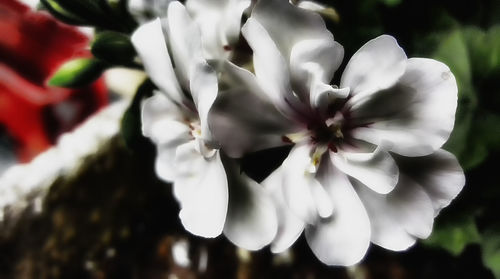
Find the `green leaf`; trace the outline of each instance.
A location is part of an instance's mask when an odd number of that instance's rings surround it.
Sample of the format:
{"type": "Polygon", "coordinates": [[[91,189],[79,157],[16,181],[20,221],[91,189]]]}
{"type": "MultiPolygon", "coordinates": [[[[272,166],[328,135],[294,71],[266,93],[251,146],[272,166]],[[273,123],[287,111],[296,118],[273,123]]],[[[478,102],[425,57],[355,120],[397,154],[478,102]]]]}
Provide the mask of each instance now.
{"type": "MultiPolygon", "coordinates": [[[[469,56],[469,51],[461,30],[457,29],[446,36],[442,41],[432,57],[448,65],[455,76],[457,81],[459,92],[459,97],[464,98],[470,98],[472,101],[477,102],[471,82],[471,64],[469,56]]],[[[476,105],[475,103],[471,105],[476,105]]]]}
{"type": "Polygon", "coordinates": [[[455,154],[458,158],[463,168],[467,170],[475,167],[482,163],[488,156],[492,148],[500,149],[500,116],[496,113],[490,112],[492,107],[496,104],[500,104],[500,99],[493,93],[500,92],[500,84],[494,75],[500,72],[500,27],[495,27],[486,32],[474,27],[456,29],[446,35],[432,57],[447,64],[456,77],[458,88],[458,107],[455,122],[455,126],[450,138],[444,148],[455,154]],[[491,107],[488,110],[485,106],[491,107]]]}
{"type": "Polygon", "coordinates": [[[110,9],[116,16],[118,18],[123,22],[124,26],[125,26],[129,27],[127,31],[131,32],[135,30],[137,28],[138,24],[135,19],[130,13],[128,9],[128,1],[130,0],[100,0],[105,2],[110,9]]]}
{"type": "Polygon", "coordinates": [[[128,18],[130,17],[124,17],[120,14],[115,14],[115,13],[106,0],[41,0],[42,2],[53,15],[70,24],[79,25],[89,25],[97,27],[100,29],[105,29],[123,32],[132,32],[137,25],[128,18]]]}
{"type": "Polygon", "coordinates": [[[437,223],[435,226],[431,236],[422,242],[429,246],[442,248],[454,255],[459,255],[468,244],[479,243],[481,238],[476,226],[473,216],[467,216],[455,221],[442,224],[437,223]]]}
{"type": "Polygon", "coordinates": [[[153,83],[147,78],[139,87],[129,107],[124,114],[121,123],[121,128],[120,132],[126,144],[129,149],[134,150],[138,150],[144,141],[145,139],[142,134],[141,109],[141,104],[143,99],[152,95],[152,93],[155,87],[153,83]]]}
{"type": "Polygon", "coordinates": [[[77,25],[85,25],[89,24],[89,22],[77,15],[69,11],[62,7],[59,3],[54,0],[40,0],[40,4],[42,4],[44,8],[46,8],[53,16],[62,21],[68,24],[77,25]]]}
{"type": "Polygon", "coordinates": [[[485,76],[500,68],[500,26],[494,26],[487,31],[487,32],[475,27],[467,27],[463,32],[470,54],[475,76],[485,76]]]}
{"type": "Polygon", "coordinates": [[[476,140],[469,137],[473,136],[472,129],[474,125],[474,115],[477,109],[478,103],[478,99],[475,91],[472,85],[471,64],[469,57],[469,51],[461,30],[457,29],[449,33],[441,42],[434,54],[433,57],[449,66],[457,81],[458,91],[458,106],[455,121],[455,126],[450,138],[444,148],[455,154],[458,158],[464,170],[470,168],[481,162],[486,158],[487,152],[481,144],[476,144],[472,145],[471,142],[476,140]]]}
{"type": "Polygon", "coordinates": [[[500,278],[500,228],[494,229],[489,229],[483,232],[483,238],[481,248],[482,246],[482,255],[484,264],[493,272],[496,278],[500,278]]]}
{"type": "Polygon", "coordinates": [[[51,86],[73,88],[81,87],[87,85],[91,83],[101,76],[106,67],[104,63],[96,59],[88,58],[78,58],[64,63],[50,79],[48,83],[51,86]]]}
{"type": "Polygon", "coordinates": [[[402,0],[380,0],[381,2],[390,7],[393,7],[398,5],[402,3],[402,0]]]}
{"type": "Polygon", "coordinates": [[[104,60],[112,64],[121,65],[131,65],[136,55],[136,52],[130,40],[129,36],[121,33],[110,31],[105,31],[97,34],[94,40],[91,45],[91,51],[94,56],[99,59],[104,60]]]}

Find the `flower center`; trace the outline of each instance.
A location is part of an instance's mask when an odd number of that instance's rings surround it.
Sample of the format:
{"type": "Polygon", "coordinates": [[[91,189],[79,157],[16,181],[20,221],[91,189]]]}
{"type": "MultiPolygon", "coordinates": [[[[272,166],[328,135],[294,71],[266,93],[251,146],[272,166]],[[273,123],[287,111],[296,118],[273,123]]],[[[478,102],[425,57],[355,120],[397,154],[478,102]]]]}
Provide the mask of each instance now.
{"type": "Polygon", "coordinates": [[[310,125],[309,129],[311,142],[316,145],[322,145],[327,146],[329,150],[336,153],[338,151],[338,147],[342,144],[344,140],[344,136],[343,125],[344,120],[340,113],[335,115],[335,116],[324,121],[319,122],[315,125],[310,125]]]}
{"type": "Polygon", "coordinates": [[[199,121],[191,121],[193,122],[189,122],[189,126],[191,135],[193,138],[200,138],[202,134],[201,131],[201,127],[199,121]]]}

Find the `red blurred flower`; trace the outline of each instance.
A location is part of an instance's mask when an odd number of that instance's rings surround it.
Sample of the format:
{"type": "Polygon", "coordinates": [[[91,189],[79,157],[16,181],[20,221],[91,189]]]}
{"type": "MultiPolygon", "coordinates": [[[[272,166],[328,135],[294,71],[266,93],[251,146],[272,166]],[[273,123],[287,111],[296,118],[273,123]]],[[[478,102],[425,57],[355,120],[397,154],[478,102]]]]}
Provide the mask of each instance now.
{"type": "Polygon", "coordinates": [[[14,0],[1,0],[0,6],[0,123],[16,143],[16,150],[19,160],[23,162],[27,161],[53,144],[59,134],[69,130],[97,109],[107,103],[107,94],[103,81],[100,80],[90,86],[76,90],[48,87],[46,83],[49,77],[66,61],[72,58],[90,56],[88,48],[89,38],[75,28],[66,25],[57,21],[47,13],[33,11],[28,7],[14,0]]]}

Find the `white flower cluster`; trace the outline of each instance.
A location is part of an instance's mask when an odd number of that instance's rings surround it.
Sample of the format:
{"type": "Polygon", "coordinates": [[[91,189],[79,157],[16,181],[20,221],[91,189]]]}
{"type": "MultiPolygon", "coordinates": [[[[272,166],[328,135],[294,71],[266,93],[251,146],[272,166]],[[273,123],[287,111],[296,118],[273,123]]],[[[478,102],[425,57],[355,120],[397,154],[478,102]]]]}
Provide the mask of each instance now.
{"type": "Polygon", "coordinates": [[[181,209],[179,216],[185,228],[192,233],[204,237],[216,237],[222,233],[239,247],[255,251],[269,244],[273,252],[281,252],[290,247],[303,232],[314,254],[323,262],[330,265],[352,265],[361,260],[371,242],[390,250],[404,250],[431,233],[434,217],[458,195],[465,183],[464,174],[455,157],[441,148],[452,131],[457,103],[457,87],[455,79],[447,66],[432,59],[408,58],[392,36],[383,35],[368,42],[350,58],[337,86],[330,84],[343,59],[344,49],[333,37],[318,14],[284,0],[187,0],[184,5],[176,1],[169,2],[165,17],[143,24],[134,32],[132,41],[150,78],[159,90],[144,102],[142,111],[143,131],[157,146],[156,172],[160,178],[171,183],[181,209]],[[283,164],[260,184],[245,175],[235,159],[251,152],[285,145],[293,146],[283,164]],[[250,59],[244,60],[245,53],[251,54],[250,59]]]}

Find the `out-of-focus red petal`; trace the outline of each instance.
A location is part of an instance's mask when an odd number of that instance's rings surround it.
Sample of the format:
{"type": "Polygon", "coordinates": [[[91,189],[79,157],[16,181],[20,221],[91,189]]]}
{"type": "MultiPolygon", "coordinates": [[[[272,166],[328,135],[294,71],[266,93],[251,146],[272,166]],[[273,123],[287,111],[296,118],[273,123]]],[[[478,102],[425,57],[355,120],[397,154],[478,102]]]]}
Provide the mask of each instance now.
{"type": "Polygon", "coordinates": [[[102,79],[84,88],[73,90],[46,86],[46,82],[55,71],[65,62],[73,58],[91,56],[88,48],[89,38],[75,28],[59,22],[46,12],[37,12],[14,0],[1,0],[0,5],[0,122],[17,142],[19,158],[22,161],[26,161],[50,146],[56,139],[59,134],[69,130],[99,108],[108,103],[107,92],[102,79]]]}

